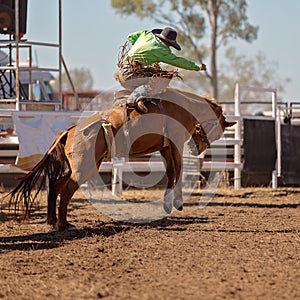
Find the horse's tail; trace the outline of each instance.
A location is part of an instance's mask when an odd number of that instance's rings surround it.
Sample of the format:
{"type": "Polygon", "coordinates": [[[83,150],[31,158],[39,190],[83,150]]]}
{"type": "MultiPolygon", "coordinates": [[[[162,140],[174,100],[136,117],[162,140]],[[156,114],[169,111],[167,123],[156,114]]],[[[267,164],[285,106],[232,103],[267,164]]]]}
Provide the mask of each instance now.
{"type": "Polygon", "coordinates": [[[40,161],[35,165],[31,171],[24,176],[20,178],[20,182],[18,184],[8,195],[10,198],[9,205],[10,207],[14,206],[15,213],[19,208],[20,203],[23,203],[24,213],[24,218],[28,218],[31,208],[37,197],[40,192],[45,185],[47,178],[50,184],[55,180],[59,179],[65,174],[66,170],[69,166],[69,163],[65,153],[64,148],[66,142],[68,131],[66,130],[60,132],[56,137],[53,142],[49,149],[40,161]],[[33,194],[33,188],[36,188],[35,192],[33,194]]]}

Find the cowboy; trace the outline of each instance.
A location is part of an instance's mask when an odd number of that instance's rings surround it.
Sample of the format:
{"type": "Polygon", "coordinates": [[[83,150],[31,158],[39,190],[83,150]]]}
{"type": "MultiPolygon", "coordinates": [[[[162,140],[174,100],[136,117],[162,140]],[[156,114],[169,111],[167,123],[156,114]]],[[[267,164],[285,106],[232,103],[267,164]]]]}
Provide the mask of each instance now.
{"type": "Polygon", "coordinates": [[[199,66],[193,62],[186,59],[182,57],[179,57],[172,53],[170,49],[171,46],[180,52],[181,48],[176,41],[177,36],[177,32],[171,28],[167,27],[163,29],[144,30],[133,33],[128,36],[128,40],[132,45],[132,47],[128,53],[126,60],[133,60],[133,61],[143,65],[150,65],[156,63],[162,62],[176,67],[188,70],[201,71],[206,71],[206,65],[202,64],[199,66]]]}
{"type": "MultiPolygon", "coordinates": [[[[177,36],[177,32],[173,29],[169,27],[163,29],[143,30],[130,34],[127,38],[132,46],[124,60],[124,64],[122,64],[123,71],[121,69],[116,78],[123,86],[127,76],[122,76],[128,71],[128,65],[140,68],[145,66],[149,66],[160,62],[184,69],[196,71],[206,71],[206,65],[204,64],[198,65],[195,63],[182,57],[177,56],[171,52],[170,46],[179,51],[182,49],[176,40],[177,36]]],[[[134,104],[138,98],[142,98],[151,95],[148,82],[146,78],[144,82],[142,81],[134,89],[127,101],[128,105],[134,104]]],[[[145,73],[145,77],[147,77],[147,73],[145,73]]]]}

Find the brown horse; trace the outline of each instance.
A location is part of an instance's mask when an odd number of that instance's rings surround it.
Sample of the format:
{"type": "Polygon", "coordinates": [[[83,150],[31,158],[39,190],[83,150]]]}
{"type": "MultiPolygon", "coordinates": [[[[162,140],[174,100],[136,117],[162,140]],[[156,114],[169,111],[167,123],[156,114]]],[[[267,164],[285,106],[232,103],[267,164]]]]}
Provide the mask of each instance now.
{"type": "Polygon", "coordinates": [[[183,143],[192,137],[197,148],[196,155],[208,148],[209,144],[220,137],[226,127],[234,125],[234,123],[226,121],[220,106],[210,99],[190,93],[168,88],[165,92],[160,94],[160,99],[149,99],[143,104],[147,107],[148,113],[141,113],[138,108],[127,109],[123,107],[117,107],[108,112],[105,120],[101,120],[95,115],[58,134],[52,145],[39,163],[24,177],[20,181],[10,194],[12,203],[17,207],[18,203],[23,202],[25,209],[25,216],[28,216],[31,207],[36,197],[46,182],[48,183],[48,199],[47,222],[60,232],[72,226],[67,220],[67,206],[73,195],[80,185],[94,176],[104,158],[112,156],[112,150],[117,155],[133,157],[160,151],[165,163],[167,179],[167,184],[164,196],[164,210],[169,214],[173,207],[181,211],[183,207],[181,179],[183,143]],[[56,200],[60,194],[58,216],[56,216],[56,200]],[[108,123],[111,131],[106,130],[108,123]]]}

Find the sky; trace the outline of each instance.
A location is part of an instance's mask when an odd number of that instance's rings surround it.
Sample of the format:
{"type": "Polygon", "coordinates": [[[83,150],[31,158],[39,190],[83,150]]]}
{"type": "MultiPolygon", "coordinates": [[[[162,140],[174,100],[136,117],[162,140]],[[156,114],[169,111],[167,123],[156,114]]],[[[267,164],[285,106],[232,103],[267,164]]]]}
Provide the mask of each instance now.
{"type": "MultiPolygon", "coordinates": [[[[62,0],[62,33],[63,38],[62,47],[63,56],[69,69],[85,67],[91,70],[94,81],[94,89],[101,90],[109,89],[115,85],[113,74],[116,69],[117,58],[120,46],[125,42],[126,36],[132,32],[143,29],[161,28],[170,24],[157,24],[148,19],[141,20],[134,16],[126,17],[118,15],[112,7],[110,0],[62,0]]],[[[300,88],[299,79],[300,61],[299,57],[300,49],[300,41],[299,37],[300,21],[299,15],[300,7],[300,0],[248,0],[248,15],[251,25],[259,26],[258,39],[251,43],[236,41],[231,44],[237,48],[238,53],[253,57],[261,51],[269,61],[278,63],[278,73],[281,79],[290,78],[291,82],[285,87],[285,92],[279,95],[284,101],[300,101],[300,88]]],[[[36,41],[54,43],[58,43],[58,0],[28,0],[27,32],[24,38],[30,41],[36,41]]],[[[44,47],[34,47],[34,60],[42,67],[56,67],[58,63],[58,51],[53,47],[50,51],[44,47]]],[[[184,56],[184,48],[179,55],[184,56]]],[[[220,55],[217,60],[222,61],[220,55]]],[[[210,64],[206,63],[208,68],[210,64]]]]}

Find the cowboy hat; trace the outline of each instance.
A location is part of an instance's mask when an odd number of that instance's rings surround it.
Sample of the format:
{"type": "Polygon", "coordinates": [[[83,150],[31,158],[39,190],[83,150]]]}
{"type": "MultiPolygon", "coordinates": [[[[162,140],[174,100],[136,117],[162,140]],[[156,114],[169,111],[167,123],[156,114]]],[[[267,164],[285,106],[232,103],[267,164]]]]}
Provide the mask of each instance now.
{"type": "Polygon", "coordinates": [[[178,50],[182,50],[181,49],[180,45],[176,42],[177,34],[177,32],[173,29],[169,27],[167,27],[163,29],[154,29],[153,28],[152,33],[158,37],[162,40],[168,43],[176,49],[178,50]]]}

